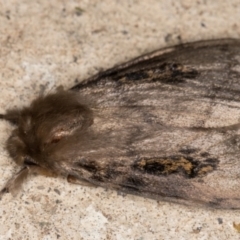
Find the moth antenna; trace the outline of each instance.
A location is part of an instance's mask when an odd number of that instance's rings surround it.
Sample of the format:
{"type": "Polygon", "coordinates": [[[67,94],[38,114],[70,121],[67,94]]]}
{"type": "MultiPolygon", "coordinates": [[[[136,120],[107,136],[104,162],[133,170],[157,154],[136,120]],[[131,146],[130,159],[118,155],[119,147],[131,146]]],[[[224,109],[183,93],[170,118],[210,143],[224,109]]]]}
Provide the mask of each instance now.
{"type": "Polygon", "coordinates": [[[12,177],[6,184],[4,188],[0,191],[0,200],[4,194],[10,192],[13,196],[17,195],[17,194],[21,188],[22,185],[24,181],[27,177],[29,173],[29,168],[27,167],[25,167],[22,169],[17,173],[13,176],[12,177]]]}
{"type": "Polygon", "coordinates": [[[8,121],[13,124],[16,125],[18,124],[21,111],[19,110],[21,109],[12,109],[14,110],[10,110],[5,114],[0,114],[0,119],[2,119],[8,121]]]}
{"type": "Polygon", "coordinates": [[[4,114],[0,114],[0,119],[5,119],[6,117],[6,115],[4,114]]]}

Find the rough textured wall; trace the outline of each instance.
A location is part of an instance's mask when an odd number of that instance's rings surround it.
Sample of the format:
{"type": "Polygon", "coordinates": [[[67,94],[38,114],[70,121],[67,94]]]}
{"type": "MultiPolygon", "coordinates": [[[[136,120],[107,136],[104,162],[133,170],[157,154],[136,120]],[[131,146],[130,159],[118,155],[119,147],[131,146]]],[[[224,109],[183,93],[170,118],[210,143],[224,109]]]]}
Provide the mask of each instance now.
{"type": "MultiPolygon", "coordinates": [[[[47,0],[36,1],[26,0],[0,1],[0,77],[1,95],[0,102],[1,112],[8,108],[15,106],[24,106],[41,93],[47,93],[52,91],[60,85],[67,89],[76,83],[102,69],[107,68],[141,54],[156,49],[170,45],[198,40],[232,37],[239,38],[240,34],[240,2],[236,0],[222,1],[194,1],[186,0],[176,1],[150,0],[146,1],[134,0],[113,1],[107,0],[98,1],[94,0],[73,1],[47,0]]],[[[40,176],[31,177],[20,194],[14,198],[9,194],[1,200],[0,209],[0,239],[139,239],[239,239],[240,235],[233,227],[233,222],[240,223],[240,211],[227,211],[193,208],[151,200],[129,195],[125,196],[119,195],[114,191],[68,184],[64,179],[45,178],[40,176]]],[[[6,122],[1,120],[0,125],[1,132],[0,143],[1,154],[0,160],[1,187],[17,168],[6,152],[4,144],[13,128],[6,122]]]]}

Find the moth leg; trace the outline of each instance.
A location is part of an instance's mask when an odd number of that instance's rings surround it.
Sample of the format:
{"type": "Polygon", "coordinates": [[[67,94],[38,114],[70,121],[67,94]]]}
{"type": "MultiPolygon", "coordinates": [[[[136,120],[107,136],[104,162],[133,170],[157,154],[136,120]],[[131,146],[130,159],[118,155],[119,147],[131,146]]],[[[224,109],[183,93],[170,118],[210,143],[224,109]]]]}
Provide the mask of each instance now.
{"type": "Polygon", "coordinates": [[[72,175],[68,175],[67,177],[67,181],[70,183],[74,184],[78,184],[84,186],[92,187],[96,187],[95,185],[83,179],[81,179],[77,178],[72,175]]]}
{"type": "Polygon", "coordinates": [[[25,180],[28,176],[30,174],[40,174],[49,177],[57,177],[57,174],[53,173],[53,172],[43,168],[36,166],[26,166],[14,175],[12,177],[5,185],[3,189],[0,192],[0,199],[6,193],[10,193],[14,196],[16,196],[21,188],[22,185],[25,180]]]}
{"type": "Polygon", "coordinates": [[[0,200],[5,193],[9,193],[9,192],[14,196],[16,196],[20,189],[24,181],[27,177],[29,173],[29,168],[25,167],[22,169],[17,173],[6,183],[4,188],[0,191],[0,200]]]}
{"type": "Polygon", "coordinates": [[[37,174],[42,175],[48,177],[56,177],[59,175],[47,169],[39,167],[40,166],[32,166],[30,167],[29,168],[30,172],[34,174],[37,174]]]}

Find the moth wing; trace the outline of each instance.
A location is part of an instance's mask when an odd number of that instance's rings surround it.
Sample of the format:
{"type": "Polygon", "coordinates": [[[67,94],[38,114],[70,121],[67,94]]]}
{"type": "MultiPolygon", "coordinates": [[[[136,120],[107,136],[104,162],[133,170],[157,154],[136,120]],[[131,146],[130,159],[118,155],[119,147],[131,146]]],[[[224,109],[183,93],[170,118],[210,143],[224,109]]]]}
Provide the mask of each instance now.
{"type": "MultiPolygon", "coordinates": [[[[92,108],[94,121],[84,135],[75,135],[71,141],[71,147],[67,146],[62,141],[62,148],[72,162],[69,170],[72,174],[101,186],[108,186],[134,193],[151,197],[176,201],[205,203],[212,206],[226,208],[240,208],[239,176],[240,172],[239,164],[240,142],[239,134],[240,98],[240,40],[224,40],[199,42],[153,52],[104,72],[77,85],[73,90],[78,91],[80,97],[92,108]],[[71,155],[77,145],[78,149],[71,155]]],[[[63,154],[60,149],[59,155],[63,154]]]]}

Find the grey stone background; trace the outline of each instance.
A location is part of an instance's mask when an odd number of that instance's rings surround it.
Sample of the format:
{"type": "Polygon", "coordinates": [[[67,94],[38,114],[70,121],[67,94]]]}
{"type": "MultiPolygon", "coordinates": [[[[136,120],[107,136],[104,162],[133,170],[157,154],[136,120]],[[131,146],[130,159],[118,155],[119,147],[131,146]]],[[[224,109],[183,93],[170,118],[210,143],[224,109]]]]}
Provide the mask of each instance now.
{"type": "MultiPolygon", "coordinates": [[[[48,0],[33,1],[29,0],[0,0],[0,84],[1,88],[0,111],[4,113],[7,108],[24,106],[41,93],[45,94],[52,91],[60,85],[67,89],[83,79],[99,71],[152,50],[171,45],[198,40],[222,38],[240,38],[240,1],[236,0],[221,1],[193,0],[172,1],[152,0],[145,1],[135,0],[84,0],[80,1],[48,0]]],[[[65,179],[36,176],[30,178],[19,195],[15,198],[8,194],[0,201],[0,239],[46,239],[90,239],[132,239],[137,240],[160,239],[240,239],[240,235],[233,227],[233,222],[240,223],[240,211],[215,210],[182,206],[175,204],[166,203],[129,195],[121,196],[114,191],[68,184],[65,179]]],[[[18,169],[6,152],[5,143],[13,127],[6,122],[0,121],[0,140],[0,186],[4,185],[7,180],[18,169]]]]}

